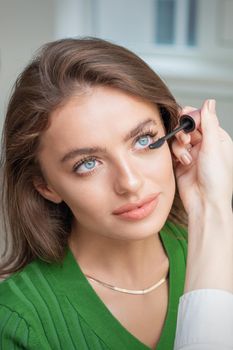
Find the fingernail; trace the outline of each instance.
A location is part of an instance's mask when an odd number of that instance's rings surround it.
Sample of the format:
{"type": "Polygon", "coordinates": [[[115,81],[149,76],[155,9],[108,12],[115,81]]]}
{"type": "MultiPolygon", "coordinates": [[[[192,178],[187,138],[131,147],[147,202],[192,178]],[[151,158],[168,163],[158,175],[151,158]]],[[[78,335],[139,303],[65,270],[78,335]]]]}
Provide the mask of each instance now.
{"type": "Polygon", "coordinates": [[[215,111],[216,101],[214,99],[210,99],[209,101],[208,99],[208,108],[211,113],[215,113],[215,111]]]}
{"type": "Polygon", "coordinates": [[[181,133],[179,137],[180,138],[180,142],[186,144],[190,142],[190,136],[187,134],[181,133]]]}
{"type": "Polygon", "coordinates": [[[188,153],[183,153],[180,158],[181,158],[181,160],[184,165],[188,165],[192,162],[192,158],[190,154],[188,153]]]}

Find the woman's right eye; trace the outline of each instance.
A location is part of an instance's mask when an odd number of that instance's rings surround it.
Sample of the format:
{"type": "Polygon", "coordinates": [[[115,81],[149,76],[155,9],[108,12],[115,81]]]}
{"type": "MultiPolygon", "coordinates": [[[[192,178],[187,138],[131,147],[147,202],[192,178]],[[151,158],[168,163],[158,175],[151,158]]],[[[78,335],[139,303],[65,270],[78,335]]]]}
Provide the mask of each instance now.
{"type": "Polygon", "coordinates": [[[82,174],[89,173],[96,169],[97,160],[94,158],[88,158],[90,159],[86,159],[82,160],[75,164],[74,168],[73,168],[75,173],[82,174]]]}

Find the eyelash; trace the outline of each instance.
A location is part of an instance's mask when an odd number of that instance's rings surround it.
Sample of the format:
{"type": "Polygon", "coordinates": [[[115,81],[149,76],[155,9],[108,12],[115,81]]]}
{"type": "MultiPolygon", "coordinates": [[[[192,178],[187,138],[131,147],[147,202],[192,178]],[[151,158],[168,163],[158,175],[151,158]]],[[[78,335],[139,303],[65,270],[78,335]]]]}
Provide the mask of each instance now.
{"type": "MultiPolygon", "coordinates": [[[[136,139],[134,141],[135,144],[138,140],[139,142],[139,139],[145,136],[149,136],[153,139],[153,143],[155,140],[155,136],[157,136],[158,132],[157,130],[156,132],[151,129],[146,130],[148,131],[143,131],[137,135],[136,139]]],[[[142,150],[146,151],[150,150],[149,147],[149,145],[144,148],[142,150]]]]}
{"type": "MultiPolygon", "coordinates": [[[[92,156],[87,156],[83,158],[74,165],[73,170],[79,176],[87,176],[95,172],[98,169],[94,168],[94,169],[84,173],[77,173],[77,171],[78,167],[85,163],[87,161],[91,161],[96,160],[98,159],[92,156]]],[[[151,144],[153,142],[155,142],[155,136],[157,136],[158,132],[156,132],[151,129],[148,130],[142,132],[137,135],[137,136],[134,140],[134,144],[141,138],[147,136],[151,137],[153,139],[152,142],[148,144],[145,148],[143,148],[140,150],[138,151],[146,151],[150,150],[149,148],[149,144],[151,144]]]]}

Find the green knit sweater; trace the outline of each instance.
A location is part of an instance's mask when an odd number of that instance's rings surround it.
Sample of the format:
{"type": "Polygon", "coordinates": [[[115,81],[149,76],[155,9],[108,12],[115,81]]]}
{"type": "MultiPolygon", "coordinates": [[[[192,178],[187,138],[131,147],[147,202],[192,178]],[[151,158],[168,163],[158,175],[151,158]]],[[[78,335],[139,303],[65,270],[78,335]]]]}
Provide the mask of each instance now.
{"type": "MultiPolygon", "coordinates": [[[[29,264],[22,270],[12,275],[0,283],[0,350],[20,349],[53,350],[70,350],[74,349],[81,350],[148,350],[149,348],[133,335],[117,320],[98,296],[84,275],[72,254],[71,250],[67,247],[65,257],[62,263],[49,264],[38,259],[29,264]]],[[[183,293],[185,274],[187,243],[187,234],[185,230],[167,221],[160,233],[160,238],[170,262],[169,281],[169,300],[166,318],[161,336],[155,350],[172,350],[175,336],[177,313],[179,298],[183,293]]]]}

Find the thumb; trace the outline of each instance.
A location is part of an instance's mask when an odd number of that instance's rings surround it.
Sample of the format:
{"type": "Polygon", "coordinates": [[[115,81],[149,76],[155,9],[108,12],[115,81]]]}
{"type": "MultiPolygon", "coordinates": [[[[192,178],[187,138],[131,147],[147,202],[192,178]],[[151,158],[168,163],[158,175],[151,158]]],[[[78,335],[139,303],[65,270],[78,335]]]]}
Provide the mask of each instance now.
{"type": "Polygon", "coordinates": [[[216,107],[216,102],[214,99],[210,99],[205,101],[201,109],[201,125],[203,141],[202,141],[204,145],[208,145],[212,147],[217,143],[218,143],[219,137],[219,122],[216,113],[215,105],[216,107]]]}

